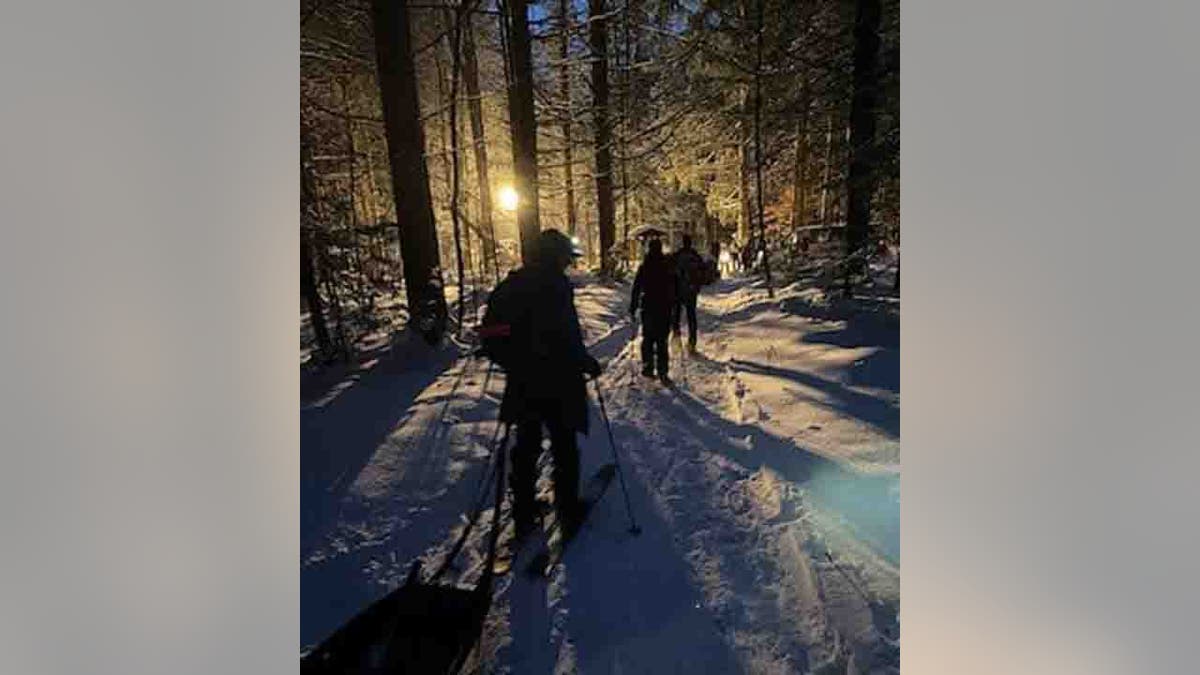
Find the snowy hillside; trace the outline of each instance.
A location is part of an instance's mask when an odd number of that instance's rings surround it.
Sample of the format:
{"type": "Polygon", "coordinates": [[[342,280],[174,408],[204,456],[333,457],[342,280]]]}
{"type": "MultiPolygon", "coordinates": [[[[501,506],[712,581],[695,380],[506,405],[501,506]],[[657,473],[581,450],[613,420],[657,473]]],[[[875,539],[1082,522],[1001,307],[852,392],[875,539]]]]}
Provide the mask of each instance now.
{"type": "MultiPolygon", "coordinates": [[[[699,353],[682,357],[672,344],[672,390],[640,376],[628,313],[628,288],[580,279],[575,297],[591,350],[609,366],[600,381],[641,535],[631,535],[620,489],[610,489],[548,582],[510,574],[500,580],[483,639],[467,670],[491,673],[895,672],[899,664],[899,305],[895,298],[828,302],[815,291],[788,286],[771,299],[750,280],[722,281],[701,293],[699,353]]],[[[458,534],[485,475],[504,376],[484,362],[461,358],[453,346],[432,350],[417,342],[401,341],[345,384],[308,389],[302,407],[302,644],[311,645],[402,580],[414,558],[435,569],[458,534]]],[[[613,455],[593,398],[592,434],[581,440],[583,477],[613,455]]],[[[479,577],[488,512],[452,571],[464,585],[479,577]]]]}

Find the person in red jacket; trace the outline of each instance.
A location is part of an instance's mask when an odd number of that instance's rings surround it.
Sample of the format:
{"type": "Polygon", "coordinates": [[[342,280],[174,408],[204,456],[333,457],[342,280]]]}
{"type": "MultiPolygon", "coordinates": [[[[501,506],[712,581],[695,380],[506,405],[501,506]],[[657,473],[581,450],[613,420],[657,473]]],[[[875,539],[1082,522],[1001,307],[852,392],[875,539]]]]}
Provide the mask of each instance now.
{"type": "Polygon", "coordinates": [[[642,328],[642,342],[641,351],[644,376],[653,377],[657,369],[658,378],[669,385],[668,369],[669,357],[667,344],[671,326],[672,312],[679,295],[677,270],[663,253],[661,240],[654,239],[649,242],[647,253],[637,270],[633,285],[630,311],[634,316],[641,308],[642,328]]]}

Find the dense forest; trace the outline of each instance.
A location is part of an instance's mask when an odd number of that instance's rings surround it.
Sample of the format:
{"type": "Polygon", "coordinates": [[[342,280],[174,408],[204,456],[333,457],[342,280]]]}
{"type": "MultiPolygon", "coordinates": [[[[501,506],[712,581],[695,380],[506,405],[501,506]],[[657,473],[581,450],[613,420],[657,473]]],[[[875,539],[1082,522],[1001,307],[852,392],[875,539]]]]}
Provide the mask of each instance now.
{"type": "Polygon", "coordinates": [[[449,334],[466,339],[488,290],[521,260],[530,237],[551,226],[577,237],[588,267],[603,278],[623,279],[639,252],[635,237],[642,226],[663,229],[673,243],[684,232],[694,235],[699,249],[775,286],[807,274],[832,289],[850,292],[869,279],[868,264],[879,256],[899,254],[899,0],[507,0],[501,1],[301,0],[301,117],[301,289],[305,354],[319,362],[351,356],[364,336],[409,326],[432,343],[449,334]]]}

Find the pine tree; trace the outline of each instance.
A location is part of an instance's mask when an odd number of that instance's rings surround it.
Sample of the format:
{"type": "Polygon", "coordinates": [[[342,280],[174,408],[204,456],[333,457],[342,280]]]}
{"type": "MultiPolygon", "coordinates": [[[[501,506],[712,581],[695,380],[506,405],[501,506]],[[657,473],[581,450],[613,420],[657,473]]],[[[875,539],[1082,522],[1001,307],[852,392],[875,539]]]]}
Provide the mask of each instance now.
{"type": "Polygon", "coordinates": [[[612,249],[615,242],[614,208],[612,178],[611,130],[609,119],[608,44],[606,11],[604,0],[589,0],[589,42],[591,50],[594,132],[595,176],[601,268],[602,275],[611,276],[615,268],[612,249]]]}
{"type": "Polygon", "coordinates": [[[510,39],[510,68],[513,80],[510,98],[510,113],[513,143],[513,158],[516,188],[518,195],[517,217],[523,261],[529,265],[539,231],[537,145],[537,130],[534,103],[533,73],[526,0],[508,0],[510,39]]]}
{"type": "Polygon", "coordinates": [[[372,0],[372,12],[378,69],[394,200],[399,229],[404,278],[410,317],[409,324],[431,344],[439,342],[445,331],[447,313],[439,257],[438,240],[424,155],[424,145],[414,64],[411,55],[407,0],[372,0]]]}
{"type": "Polygon", "coordinates": [[[844,287],[848,294],[854,278],[862,274],[865,267],[865,249],[868,243],[872,194],[874,190],[875,132],[876,64],[880,41],[878,30],[881,13],[880,0],[857,0],[854,29],[853,97],[850,118],[850,151],[851,157],[848,175],[847,225],[846,230],[848,252],[850,256],[844,278],[844,287]]]}

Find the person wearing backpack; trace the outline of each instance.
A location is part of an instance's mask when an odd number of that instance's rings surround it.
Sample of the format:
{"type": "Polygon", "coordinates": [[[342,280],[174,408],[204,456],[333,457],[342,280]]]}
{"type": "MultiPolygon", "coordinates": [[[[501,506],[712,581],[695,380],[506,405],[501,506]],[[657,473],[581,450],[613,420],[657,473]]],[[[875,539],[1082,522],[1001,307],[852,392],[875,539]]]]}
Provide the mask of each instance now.
{"type": "Polygon", "coordinates": [[[697,301],[700,288],[709,282],[708,265],[694,248],[691,236],[684,234],[682,241],[682,246],[673,256],[679,280],[680,291],[672,317],[673,333],[678,337],[681,333],[681,315],[686,311],[688,327],[688,351],[694,353],[697,340],[697,301]]]}
{"type": "Polygon", "coordinates": [[[506,371],[506,382],[500,410],[500,421],[516,425],[517,439],[511,453],[513,504],[512,511],[518,536],[523,537],[537,527],[535,490],[537,461],[542,449],[543,427],[548,431],[551,443],[555,508],[566,533],[578,527],[582,511],[579,502],[579,452],[576,433],[588,434],[588,411],[584,375],[599,376],[603,366],[587,352],[574,302],[573,288],[564,271],[581,255],[571,239],[554,229],[540,232],[530,264],[509,274],[490,295],[480,332],[484,353],[506,371]]]}
{"type": "Polygon", "coordinates": [[[661,240],[652,238],[648,245],[648,250],[636,272],[631,295],[631,315],[636,315],[640,306],[642,323],[642,338],[641,353],[643,364],[643,376],[654,377],[655,371],[664,384],[669,384],[668,369],[669,358],[667,345],[673,309],[678,295],[678,279],[675,267],[663,253],[661,240]]]}

